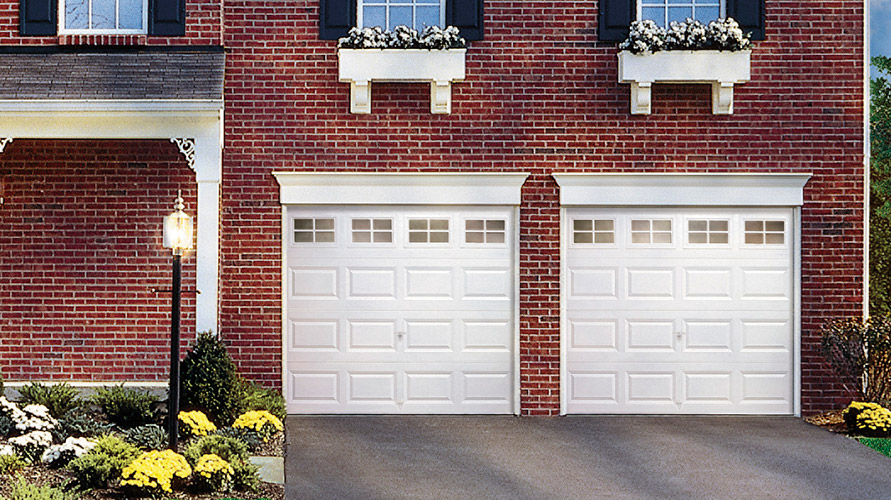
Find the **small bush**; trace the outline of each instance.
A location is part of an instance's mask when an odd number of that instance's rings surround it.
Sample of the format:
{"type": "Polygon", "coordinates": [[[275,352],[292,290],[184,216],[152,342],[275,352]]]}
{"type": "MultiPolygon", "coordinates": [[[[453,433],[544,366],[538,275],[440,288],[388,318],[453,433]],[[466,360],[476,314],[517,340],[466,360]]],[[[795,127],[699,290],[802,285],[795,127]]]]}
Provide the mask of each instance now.
{"type": "Polygon", "coordinates": [[[151,422],[155,416],[153,407],[158,401],[157,397],[146,391],[125,388],[121,385],[101,388],[91,397],[91,401],[102,408],[109,421],[122,427],[129,428],[144,425],[151,422]]]}
{"type": "Polygon", "coordinates": [[[256,491],[260,482],[259,473],[259,467],[251,462],[247,459],[237,458],[239,459],[233,459],[230,463],[233,469],[233,488],[242,491],[256,491]]]}
{"type": "Polygon", "coordinates": [[[78,408],[68,412],[58,420],[58,426],[52,432],[55,440],[59,442],[63,442],[69,437],[91,437],[103,435],[110,433],[114,429],[114,424],[103,423],[99,421],[92,415],[84,411],[84,408],[78,408]]]}
{"type": "Polygon", "coordinates": [[[241,413],[253,410],[266,410],[281,420],[284,420],[286,416],[286,407],[284,399],[281,393],[277,390],[264,388],[253,383],[249,382],[245,382],[244,388],[243,403],[241,409],[241,413]]]}
{"type": "Polygon", "coordinates": [[[230,437],[222,436],[217,434],[203,437],[191,443],[184,452],[184,455],[191,464],[197,464],[198,459],[202,456],[211,454],[216,455],[229,462],[237,458],[247,459],[248,455],[248,448],[245,443],[237,439],[230,437]]]}
{"type": "Polygon", "coordinates": [[[67,468],[74,473],[78,483],[84,488],[105,488],[109,482],[119,477],[125,467],[138,457],[142,453],[140,449],[116,437],[109,435],[99,439],[95,447],[87,454],[70,462],[67,468]]]}
{"type": "Polygon", "coordinates": [[[122,479],[121,486],[126,489],[141,494],[156,495],[163,492],[171,493],[179,480],[187,479],[193,471],[184,457],[171,450],[158,451],[154,450],[142,454],[124,469],[121,475],[122,479]]]}
{"type": "Polygon", "coordinates": [[[228,427],[224,427],[217,431],[216,435],[235,439],[245,444],[250,451],[256,450],[262,443],[262,437],[256,432],[250,429],[228,427]]]}
{"type": "Polygon", "coordinates": [[[200,411],[191,411],[187,412],[180,412],[178,416],[181,432],[186,435],[196,437],[206,436],[211,433],[216,432],[217,428],[213,423],[209,421],[206,415],[200,411]]]}
{"type": "Polygon", "coordinates": [[[265,442],[276,433],[284,430],[282,422],[276,417],[267,411],[261,410],[259,411],[251,411],[241,414],[231,426],[236,429],[245,429],[252,430],[260,435],[263,441],[265,442]]]}
{"type": "Polygon", "coordinates": [[[195,474],[193,481],[196,487],[201,490],[210,491],[229,491],[233,485],[233,481],[234,471],[229,462],[214,454],[208,454],[200,456],[194,469],[195,474]]]}
{"type": "Polygon", "coordinates": [[[66,465],[72,460],[80,457],[84,455],[96,446],[96,442],[85,438],[68,437],[63,444],[52,445],[48,449],[44,451],[41,457],[41,462],[52,467],[61,467],[66,465]]]}
{"type": "Polygon", "coordinates": [[[208,332],[199,334],[192,348],[183,361],[181,367],[181,401],[183,409],[202,411],[219,426],[230,425],[240,412],[243,386],[235,366],[222,341],[208,332]]]}
{"type": "Polygon", "coordinates": [[[0,475],[7,474],[20,470],[26,467],[28,463],[18,455],[13,454],[11,455],[0,455],[0,475]]]}
{"type": "Polygon", "coordinates": [[[160,450],[167,445],[168,437],[168,433],[157,424],[150,424],[131,429],[125,432],[125,439],[129,442],[145,450],[160,450]]]}
{"type": "Polygon", "coordinates": [[[854,318],[830,321],[823,327],[821,344],[823,355],[847,387],[857,393],[858,399],[885,404],[891,403],[891,316],[879,316],[865,319],[854,318]]]}
{"type": "Polygon", "coordinates": [[[74,500],[78,498],[79,494],[73,491],[67,491],[64,489],[65,485],[60,488],[30,484],[24,477],[19,476],[16,481],[6,500],[74,500]]]}
{"type": "Polygon", "coordinates": [[[4,413],[0,412],[0,437],[4,437],[9,436],[11,432],[15,427],[15,425],[11,418],[10,418],[4,413]]]}
{"type": "Polygon", "coordinates": [[[63,383],[52,385],[45,385],[34,382],[20,388],[21,400],[20,402],[22,406],[33,404],[45,406],[53,417],[58,418],[64,415],[71,410],[81,406],[81,401],[77,398],[78,390],[63,382],[63,383]]]}
{"type": "Polygon", "coordinates": [[[8,441],[15,451],[15,453],[31,463],[37,462],[45,451],[52,445],[52,436],[50,432],[46,431],[32,431],[28,433],[14,438],[12,438],[8,441]]]}
{"type": "Polygon", "coordinates": [[[48,408],[42,405],[33,404],[20,408],[18,404],[9,401],[4,397],[0,397],[0,413],[11,419],[16,430],[23,433],[35,430],[44,431],[50,431],[57,427],[58,423],[50,414],[48,408]]]}

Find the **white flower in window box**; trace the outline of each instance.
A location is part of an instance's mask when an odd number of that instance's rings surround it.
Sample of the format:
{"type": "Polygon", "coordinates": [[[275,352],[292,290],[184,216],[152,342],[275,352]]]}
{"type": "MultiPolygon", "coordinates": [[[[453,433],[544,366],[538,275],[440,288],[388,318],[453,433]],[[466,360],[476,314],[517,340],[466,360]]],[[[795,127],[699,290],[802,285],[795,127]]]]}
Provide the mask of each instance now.
{"type": "Polygon", "coordinates": [[[392,32],[384,32],[378,28],[351,29],[349,37],[340,39],[338,46],[339,81],[351,83],[351,113],[366,114],[371,113],[371,82],[385,82],[429,83],[431,88],[431,114],[449,114],[451,110],[451,83],[465,79],[465,44],[455,27],[449,27],[444,30],[436,27],[429,27],[420,35],[411,28],[399,26],[392,32]]]}
{"type": "Polygon", "coordinates": [[[750,80],[751,43],[733,19],[719,20],[706,26],[689,18],[685,23],[672,22],[668,31],[664,30],[651,21],[632,22],[629,38],[620,44],[621,51],[618,55],[619,69],[618,73],[619,83],[631,83],[631,114],[651,114],[651,88],[653,83],[709,83],[712,87],[712,110],[714,114],[733,114],[733,86],[750,80]]]}

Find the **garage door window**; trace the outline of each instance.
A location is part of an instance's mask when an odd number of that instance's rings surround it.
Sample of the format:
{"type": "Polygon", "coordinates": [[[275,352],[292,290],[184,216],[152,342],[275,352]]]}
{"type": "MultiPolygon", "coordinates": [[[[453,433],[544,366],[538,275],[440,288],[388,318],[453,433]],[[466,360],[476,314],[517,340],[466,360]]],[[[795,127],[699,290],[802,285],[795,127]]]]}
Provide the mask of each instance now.
{"type": "Polygon", "coordinates": [[[613,244],[615,241],[615,222],[611,219],[600,219],[596,220],[573,220],[573,243],[578,244],[613,244]]]}
{"type": "Polygon", "coordinates": [[[785,222],[782,220],[745,220],[745,243],[748,245],[783,245],[785,242],[784,233],[785,235],[785,222]]]}
{"type": "Polygon", "coordinates": [[[724,245],[729,243],[729,220],[688,220],[688,243],[694,245],[705,244],[709,244],[713,245],[718,244],[724,245]]]}
{"type": "Polygon", "coordinates": [[[352,219],[352,243],[392,243],[393,239],[392,223],[392,219],[352,219]]]}
{"type": "Polygon", "coordinates": [[[672,221],[669,219],[631,219],[631,242],[634,244],[672,244],[672,221]]]}
{"type": "Polygon", "coordinates": [[[294,243],[332,243],[335,241],[334,222],[334,218],[302,218],[293,220],[294,235],[293,238],[294,243]]]}
{"type": "Polygon", "coordinates": [[[472,244],[482,244],[486,243],[493,244],[501,244],[505,242],[505,234],[506,220],[500,220],[469,219],[465,221],[465,242],[472,244]]]}
{"type": "Polygon", "coordinates": [[[449,243],[449,219],[428,219],[409,219],[409,243],[449,243]]]}

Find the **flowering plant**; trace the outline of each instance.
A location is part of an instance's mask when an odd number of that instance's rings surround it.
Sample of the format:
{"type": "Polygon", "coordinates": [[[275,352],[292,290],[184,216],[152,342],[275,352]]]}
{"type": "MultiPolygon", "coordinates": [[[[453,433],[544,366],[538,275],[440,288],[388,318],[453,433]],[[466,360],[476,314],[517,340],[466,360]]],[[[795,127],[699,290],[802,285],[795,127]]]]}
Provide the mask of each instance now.
{"type": "Polygon", "coordinates": [[[460,35],[458,28],[451,26],[444,29],[436,26],[428,26],[420,33],[416,30],[407,26],[401,25],[396,27],[391,31],[384,31],[379,27],[351,28],[347,37],[338,39],[338,48],[359,49],[420,49],[443,50],[453,48],[462,48],[466,47],[466,41],[460,35]]]}
{"type": "Polygon", "coordinates": [[[179,421],[183,424],[181,427],[186,434],[193,436],[205,436],[211,433],[216,432],[217,428],[206,416],[202,411],[190,411],[188,412],[180,412],[178,416],[179,421]]]}
{"type": "Polygon", "coordinates": [[[63,444],[53,445],[44,451],[41,457],[42,462],[53,467],[63,466],[68,464],[72,460],[84,455],[97,445],[94,441],[84,438],[68,437],[63,444]]]}
{"type": "Polygon", "coordinates": [[[251,430],[258,433],[262,438],[265,443],[275,433],[283,430],[283,424],[277,417],[265,410],[258,411],[248,411],[237,418],[232,427],[236,429],[244,429],[251,430]]]}
{"type": "Polygon", "coordinates": [[[123,469],[121,476],[122,477],[121,486],[134,489],[141,493],[152,494],[163,492],[172,493],[173,484],[176,479],[186,479],[191,475],[192,471],[185,458],[171,450],[160,451],[154,450],[142,454],[129,465],[123,469]]]}
{"type": "Polygon", "coordinates": [[[8,401],[5,397],[0,397],[0,414],[4,414],[13,421],[16,429],[21,432],[36,430],[41,431],[48,431],[52,430],[58,426],[58,422],[50,415],[48,408],[42,405],[33,404],[20,408],[16,403],[8,401]]]}
{"type": "Polygon", "coordinates": [[[881,437],[888,436],[891,432],[891,411],[876,403],[860,402],[854,401],[842,413],[843,418],[849,430],[866,436],[881,437]]]}
{"type": "Polygon", "coordinates": [[[200,457],[194,469],[195,474],[194,481],[199,487],[212,491],[228,491],[232,487],[234,472],[233,468],[226,460],[215,454],[205,454],[200,457]]]}
{"type": "Polygon", "coordinates": [[[635,21],[631,24],[628,38],[619,44],[619,49],[630,51],[635,54],[648,51],[653,53],[663,50],[711,50],[732,51],[747,50],[751,48],[750,33],[743,33],[737,22],[731,18],[719,19],[704,25],[699,21],[688,18],[683,22],[672,21],[667,30],[659,26],[652,20],[635,21]]]}
{"type": "Polygon", "coordinates": [[[41,456],[44,451],[52,445],[52,436],[50,432],[36,430],[14,438],[9,439],[9,443],[14,449],[16,453],[31,462],[36,462],[41,456]]]}

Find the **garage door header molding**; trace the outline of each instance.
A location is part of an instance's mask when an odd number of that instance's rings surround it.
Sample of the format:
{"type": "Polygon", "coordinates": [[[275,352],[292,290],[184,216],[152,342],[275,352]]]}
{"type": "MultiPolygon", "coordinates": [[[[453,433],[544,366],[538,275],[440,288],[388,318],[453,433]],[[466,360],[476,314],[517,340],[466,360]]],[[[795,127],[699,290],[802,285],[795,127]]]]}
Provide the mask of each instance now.
{"type": "Polygon", "coordinates": [[[803,187],[812,175],[808,173],[800,174],[781,173],[773,174],[728,173],[710,174],[676,174],[654,173],[632,174],[600,174],[554,173],[554,177],[560,187],[560,198],[562,206],[794,206],[801,206],[803,202],[803,187]]]}
{"type": "Polygon", "coordinates": [[[520,190],[527,177],[527,173],[347,173],[302,173],[277,171],[272,173],[280,185],[280,200],[282,204],[323,205],[356,204],[421,205],[485,205],[516,206],[520,204],[520,190]]]}

